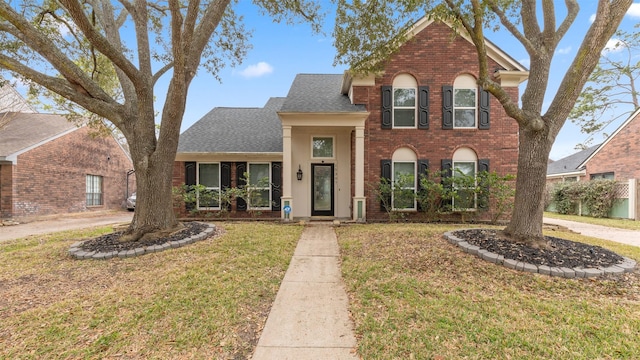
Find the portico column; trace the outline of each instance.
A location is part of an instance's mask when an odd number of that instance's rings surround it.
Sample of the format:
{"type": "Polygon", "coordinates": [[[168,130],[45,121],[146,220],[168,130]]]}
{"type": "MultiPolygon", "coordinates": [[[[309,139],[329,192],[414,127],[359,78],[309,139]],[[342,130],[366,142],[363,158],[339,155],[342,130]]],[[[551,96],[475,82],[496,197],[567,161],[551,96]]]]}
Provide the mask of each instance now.
{"type": "MultiPolygon", "coordinates": [[[[282,179],[282,193],[281,202],[282,206],[281,215],[282,220],[287,218],[284,210],[285,206],[293,207],[292,200],[292,149],[291,126],[283,126],[283,161],[282,172],[283,170],[282,179]]],[[[289,218],[292,219],[292,214],[289,214],[289,218]]]]}
{"type": "Polygon", "coordinates": [[[364,221],[366,218],[366,200],[364,194],[364,126],[355,126],[355,193],[353,199],[353,220],[358,221],[364,221]]]}

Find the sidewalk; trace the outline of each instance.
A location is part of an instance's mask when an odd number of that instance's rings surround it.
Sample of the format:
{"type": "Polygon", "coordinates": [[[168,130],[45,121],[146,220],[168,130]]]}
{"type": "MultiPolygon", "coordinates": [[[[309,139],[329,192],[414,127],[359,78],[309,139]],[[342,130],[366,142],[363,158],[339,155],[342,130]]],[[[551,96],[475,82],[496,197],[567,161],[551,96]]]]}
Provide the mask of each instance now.
{"type": "Polygon", "coordinates": [[[339,260],[339,249],[334,229],[327,225],[312,225],[305,228],[301,236],[290,264],[279,290],[252,359],[257,360],[323,360],[327,359],[338,360],[355,360],[359,359],[356,353],[356,341],[348,311],[348,298],[342,281],[339,260]]]}
{"type": "Polygon", "coordinates": [[[603,239],[635,246],[640,246],[640,231],[621,229],[572,221],[549,218],[543,218],[543,222],[547,224],[551,224],[563,226],[573,231],[581,234],[587,236],[603,239]]]}

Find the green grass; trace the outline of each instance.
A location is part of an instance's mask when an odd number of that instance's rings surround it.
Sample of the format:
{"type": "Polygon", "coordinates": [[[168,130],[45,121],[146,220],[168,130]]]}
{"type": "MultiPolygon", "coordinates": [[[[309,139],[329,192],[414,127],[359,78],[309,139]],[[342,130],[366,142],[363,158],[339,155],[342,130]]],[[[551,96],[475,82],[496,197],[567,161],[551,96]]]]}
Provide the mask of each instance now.
{"type": "MultiPolygon", "coordinates": [[[[341,226],[337,231],[342,253],[343,277],[351,299],[350,308],[355,323],[360,355],[365,359],[632,359],[640,353],[640,277],[637,272],[614,280],[571,280],[513,271],[467,254],[444,240],[441,235],[455,226],[413,224],[409,225],[386,225],[341,226]]],[[[585,237],[568,233],[564,237],[606,247],[626,256],[640,260],[640,248],[585,237]]]]}
{"type": "Polygon", "coordinates": [[[635,230],[640,230],[640,221],[636,221],[627,219],[596,218],[586,216],[570,215],[566,215],[550,212],[545,212],[544,215],[546,217],[565,220],[580,222],[611,227],[624,229],[635,230]]]}
{"type": "Polygon", "coordinates": [[[246,358],[251,354],[292,255],[302,227],[260,223],[219,224],[226,231],[221,237],[210,239],[181,248],[135,258],[100,261],[73,260],[67,254],[68,246],[78,240],[111,231],[108,227],[87,232],[68,232],[18,240],[0,244],[0,359],[100,359],[104,358],[165,359],[207,359],[246,358]]]}

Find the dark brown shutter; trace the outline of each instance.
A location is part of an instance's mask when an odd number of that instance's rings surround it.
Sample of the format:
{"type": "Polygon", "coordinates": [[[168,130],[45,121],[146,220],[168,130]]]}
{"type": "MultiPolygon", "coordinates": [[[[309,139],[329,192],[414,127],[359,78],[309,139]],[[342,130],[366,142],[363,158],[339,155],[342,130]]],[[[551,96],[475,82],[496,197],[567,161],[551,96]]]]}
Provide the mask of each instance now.
{"type": "MultiPolygon", "coordinates": [[[[452,159],[441,159],[441,178],[443,183],[449,188],[453,185],[450,182],[444,180],[452,176],[453,167],[452,163],[452,159]]],[[[443,198],[441,203],[442,207],[446,210],[450,210],[452,205],[452,198],[443,198]]]]}
{"type": "Polygon", "coordinates": [[[429,86],[420,86],[418,89],[419,96],[418,97],[418,129],[429,129],[429,86]]]}
{"type": "Polygon", "coordinates": [[[446,85],[442,87],[442,129],[453,129],[453,86],[446,85]]]}
{"type": "MultiPolygon", "coordinates": [[[[231,169],[232,163],[230,162],[222,162],[220,165],[220,181],[221,191],[223,191],[231,187],[231,169]]],[[[228,210],[232,210],[230,208],[230,204],[226,204],[228,210]]]]}
{"type": "Polygon", "coordinates": [[[479,97],[479,118],[478,116],[479,121],[478,128],[482,130],[486,130],[490,129],[490,93],[487,91],[480,88],[479,91],[480,96],[479,97]]]}
{"type": "MultiPolygon", "coordinates": [[[[481,183],[479,185],[482,189],[481,193],[478,197],[478,208],[485,209],[489,207],[489,191],[488,184],[482,182],[485,176],[479,176],[481,183]]],[[[478,173],[484,172],[486,176],[489,170],[490,159],[478,159],[478,173]]]]}
{"type": "Polygon", "coordinates": [[[393,103],[392,105],[393,97],[393,91],[392,86],[381,86],[381,111],[382,115],[381,122],[381,129],[392,129],[392,119],[393,103]]]}
{"type": "MultiPolygon", "coordinates": [[[[427,159],[419,159],[418,161],[417,182],[417,192],[421,191],[422,187],[421,186],[421,180],[428,177],[429,164],[429,160],[427,159]]],[[[422,207],[420,202],[418,202],[418,211],[422,210],[422,207]]]]}
{"type": "MultiPolygon", "coordinates": [[[[236,187],[241,188],[246,186],[246,180],[243,173],[247,172],[247,162],[236,162],[236,187]]],[[[236,211],[247,211],[247,206],[246,201],[240,198],[236,198],[236,211]]]]}
{"type": "MultiPolygon", "coordinates": [[[[392,161],[387,159],[383,159],[385,160],[381,160],[381,182],[383,178],[384,179],[385,179],[391,184],[392,181],[391,174],[392,161]]],[[[384,205],[384,201],[381,200],[380,206],[382,211],[386,211],[387,210],[384,205]]],[[[388,204],[391,204],[391,200],[390,193],[386,200],[388,204]]]]}
{"type": "Polygon", "coordinates": [[[272,211],[281,211],[282,182],[282,162],[271,162],[271,172],[272,182],[271,186],[272,204],[272,211]]]}
{"type": "MultiPolygon", "coordinates": [[[[185,162],[185,185],[189,186],[193,186],[197,184],[197,180],[196,178],[197,174],[196,170],[197,162],[185,162]]],[[[185,203],[185,207],[188,212],[194,209],[196,205],[195,203],[185,203]]],[[[193,188],[188,191],[196,191],[193,188]]]]}

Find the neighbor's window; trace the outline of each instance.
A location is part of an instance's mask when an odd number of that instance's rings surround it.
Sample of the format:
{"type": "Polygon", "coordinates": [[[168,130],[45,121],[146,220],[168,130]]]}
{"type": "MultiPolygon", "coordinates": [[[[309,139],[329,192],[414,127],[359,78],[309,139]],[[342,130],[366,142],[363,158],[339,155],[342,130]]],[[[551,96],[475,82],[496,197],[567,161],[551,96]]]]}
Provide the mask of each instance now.
{"type": "Polygon", "coordinates": [[[614,172],[608,172],[604,173],[590,174],[590,180],[601,179],[607,179],[614,180],[614,172]]]}
{"type": "Polygon", "coordinates": [[[477,88],[476,81],[471,75],[462,75],[457,77],[454,83],[454,112],[454,128],[476,128],[477,108],[477,88]]]}
{"type": "Polygon", "coordinates": [[[413,76],[406,74],[401,74],[394,79],[393,84],[393,128],[415,128],[416,110],[417,83],[413,76]]]}
{"type": "Polygon", "coordinates": [[[270,200],[270,164],[266,163],[249,163],[249,181],[248,188],[250,192],[250,208],[255,209],[266,209],[271,207],[270,200]]]}
{"type": "Polygon", "coordinates": [[[103,177],[96,175],[86,175],[86,206],[96,206],[103,205],[103,177]]]}
{"type": "Polygon", "coordinates": [[[220,163],[198,163],[198,184],[203,186],[206,188],[198,194],[198,208],[203,209],[216,209],[220,207],[220,163]]]}
{"type": "Polygon", "coordinates": [[[334,137],[313,137],[312,142],[312,158],[334,158],[334,137]]]}

